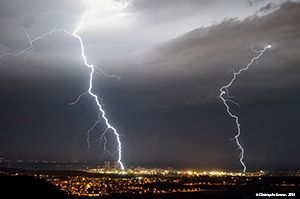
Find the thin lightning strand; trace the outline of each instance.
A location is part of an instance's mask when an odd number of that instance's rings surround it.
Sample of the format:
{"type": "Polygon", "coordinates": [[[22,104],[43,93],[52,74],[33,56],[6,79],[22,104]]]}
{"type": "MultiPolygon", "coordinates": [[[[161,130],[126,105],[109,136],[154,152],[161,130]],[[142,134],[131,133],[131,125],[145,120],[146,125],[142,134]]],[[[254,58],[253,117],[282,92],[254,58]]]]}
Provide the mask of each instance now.
{"type": "Polygon", "coordinates": [[[88,149],[91,147],[89,139],[90,133],[101,121],[101,115],[105,123],[106,127],[104,133],[100,136],[104,141],[104,152],[107,152],[112,155],[116,152],[110,153],[106,146],[107,142],[105,135],[108,130],[111,130],[114,134],[117,140],[118,146],[117,145],[118,158],[118,162],[122,170],[124,170],[124,166],[122,162],[122,148],[120,138],[120,136],[117,131],[109,122],[105,112],[102,107],[101,102],[100,104],[101,99],[97,95],[93,93],[92,88],[93,90],[93,78],[95,73],[101,73],[107,77],[113,77],[119,79],[121,78],[116,75],[109,75],[105,73],[101,68],[97,68],[93,65],[88,63],[87,58],[85,54],[85,50],[82,39],[78,34],[78,32],[82,27],[86,16],[90,14],[90,11],[83,14],[78,25],[75,29],[73,33],[70,32],[63,28],[61,29],[55,29],[40,36],[33,39],[31,39],[29,35],[23,27],[23,29],[29,41],[29,47],[28,47],[17,53],[6,53],[0,56],[0,62],[4,57],[9,56],[18,57],[27,53],[25,56],[24,61],[28,58],[30,52],[34,50],[34,42],[38,41],[57,32],[63,32],[68,35],[75,38],[79,41],[81,49],[81,56],[84,62],[84,65],[91,69],[89,77],[89,86],[88,90],[80,95],[74,102],[70,103],[70,105],[75,105],[84,95],[88,94],[93,97],[97,105],[99,112],[97,120],[95,122],[87,132],[87,137],[88,149]]]}
{"type": "Polygon", "coordinates": [[[247,65],[247,66],[241,69],[236,72],[233,69],[233,77],[230,82],[226,85],[221,87],[219,96],[222,100],[224,105],[225,105],[227,112],[235,121],[237,129],[237,133],[234,137],[233,139],[235,140],[239,150],[240,150],[240,154],[239,159],[240,162],[243,167],[243,172],[246,172],[247,167],[246,166],[244,160],[243,162],[244,156],[244,149],[240,143],[239,138],[239,137],[241,134],[241,130],[238,116],[233,114],[230,110],[230,105],[229,107],[228,102],[230,102],[236,104],[238,107],[239,105],[239,104],[229,98],[234,98],[229,95],[229,88],[234,82],[240,74],[244,71],[248,70],[255,60],[257,62],[258,59],[263,55],[266,50],[271,48],[271,46],[269,45],[265,47],[261,50],[254,50],[252,45],[251,47],[252,51],[259,54],[256,57],[252,58],[250,62],[247,65]]]}

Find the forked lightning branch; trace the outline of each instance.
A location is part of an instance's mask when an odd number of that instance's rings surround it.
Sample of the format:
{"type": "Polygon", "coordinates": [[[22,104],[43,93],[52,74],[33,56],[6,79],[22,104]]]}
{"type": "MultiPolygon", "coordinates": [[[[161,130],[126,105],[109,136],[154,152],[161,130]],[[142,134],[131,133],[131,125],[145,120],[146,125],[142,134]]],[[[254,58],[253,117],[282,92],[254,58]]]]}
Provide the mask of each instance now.
{"type": "MultiPolygon", "coordinates": [[[[88,150],[90,147],[90,142],[89,138],[90,136],[90,132],[103,120],[106,126],[106,128],[98,140],[103,141],[104,151],[112,155],[116,153],[118,154],[118,162],[122,171],[124,168],[122,161],[122,147],[120,139],[120,136],[115,128],[110,124],[105,112],[100,102],[100,98],[93,92],[93,79],[97,68],[97,72],[103,73],[106,77],[114,77],[120,79],[120,77],[115,75],[108,75],[102,70],[89,63],[88,62],[85,52],[85,48],[82,39],[77,33],[82,29],[84,24],[87,17],[91,17],[92,11],[88,11],[84,13],[75,29],[72,33],[65,29],[64,28],[60,29],[55,29],[40,36],[33,39],[31,39],[29,35],[23,27],[23,29],[26,35],[29,42],[29,46],[18,53],[6,53],[0,56],[0,61],[7,56],[13,56],[15,57],[24,56],[26,60],[30,54],[30,52],[34,50],[34,43],[51,35],[58,32],[63,32],[68,35],[78,40],[80,44],[81,50],[81,56],[85,66],[90,68],[89,83],[89,87],[87,91],[80,95],[74,102],[70,103],[70,105],[74,105],[85,95],[90,95],[95,101],[99,112],[97,120],[95,122],[87,132],[87,136],[88,150]],[[110,152],[107,148],[107,144],[106,133],[111,131],[115,136],[117,143],[117,148],[116,152],[110,152]]],[[[111,2],[113,6],[127,6],[121,2],[119,3],[110,0],[106,0],[103,2],[107,3],[111,2]]]]}
{"type": "MultiPolygon", "coordinates": [[[[104,147],[104,153],[108,153],[113,156],[114,154],[118,154],[118,162],[122,170],[124,170],[124,166],[122,162],[122,146],[119,133],[117,131],[110,123],[103,108],[101,103],[101,99],[93,92],[93,80],[95,73],[100,73],[108,77],[113,77],[119,79],[121,78],[116,75],[109,75],[99,68],[88,62],[85,52],[85,47],[83,41],[81,37],[78,33],[83,29],[85,23],[88,19],[92,18],[94,12],[99,10],[90,10],[84,13],[81,18],[74,31],[71,32],[64,28],[58,29],[54,29],[40,36],[33,39],[29,35],[24,28],[22,28],[27,37],[29,42],[29,46],[17,53],[6,53],[0,56],[0,63],[4,57],[8,56],[12,56],[18,58],[17,60],[21,59],[26,60],[32,51],[35,50],[34,45],[38,41],[54,34],[58,32],[62,32],[73,38],[77,39],[80,45],[81,51],[81,57],[84,65],[90,69],[89,82],[89,86],[87,90],[80,95],[78,97],[75,101],[70,103],[70,105],[75,105],[80,99],[86,95],[91,96],[94,100],[97,106],[98,112],[98,117],[93,125],[88,129],[87,134],[87,140],[88,150],[91,146],[90,141],[90,134],[99,123],[103,121],[105,124],[106,128],[100,136],[97,141],[102,142],[104,147]],[[115,152],[110,152],[107,147],[107,143],[106,134],[110,132],[115,136],[117,144],[117,148],[115,152]]],[[[251,65],[261,57],[267,49],[271,48],[270,44],[261,50],[254,50],[252,47],[252,51],[258,54],[247,65],[247,66],[237,71],[233,71],[233,77],[229,83],[221,87],[219,96],[226,108],[227,112],[235,121],[237,130],[237,134],[233,138],[238,146],[238,150],[240,150],[240,155],[239,160],[243,168],[243,172],[247,170],[244,160],[244,155],[245,151],[241,144],[239,140],[241,133],[241,129],[238,115],[233,114],[230,109],[229,102],[239,106],[232,98],[229,94],[229,89],[240,74],[245,71],[249,69],[251,65]]],[[[117,12],[123,11],[122,10],[127,7],[130,1],[117,1],[111,0],[91,1],[87,0],[87,2],[92,3],[92,8],[96,3],[95,8],[99,4],[101,4],[101,11],[102,7],[106,7],[117,12]]]]}
{"type": "Polygon", "coordinates": [[[245,151],[240,142],[239,138],[241,134],[241,129],[240,125],[239,118],[237,115],[233,114],[231,110],[230,109],[229,103],[232,103],[238,106],[240,105],[236,102],[232,100],[233,97],[229,95],[229,89],[241,73],[248,70],[254,62],[258,60],[264,53],[266,50],[271,48],[271,45],[267,45],[261,50],[254,50],[251,45],[252,52],[257,53],[258,53],[258,55],[251,59],[251,61],[243,68],[237,71],[237,72],[233,70],[233,77],[229,83],[228,84],[221,87],[219,96],[222,100],[226,108],[226,110],[230,117],[232,117],[235,121],[237,130],[237,134],[235,135],[233,139],[235,140],[238,147],[238,150],[240,150],[240,155],[239,160],[241,164],[243,167],[243,172],[246,172],[247,167],[244,161],[244,155],[245,151]]]}

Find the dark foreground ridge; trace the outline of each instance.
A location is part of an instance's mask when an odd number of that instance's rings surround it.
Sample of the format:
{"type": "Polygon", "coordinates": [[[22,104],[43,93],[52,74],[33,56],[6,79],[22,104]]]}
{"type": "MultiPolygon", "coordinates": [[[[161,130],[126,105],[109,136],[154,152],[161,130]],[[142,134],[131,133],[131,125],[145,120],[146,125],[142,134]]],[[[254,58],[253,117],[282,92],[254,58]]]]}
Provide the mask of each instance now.
{"type": "MultiPolygon", "coordinates": [[[[106,175],[93,174],[81,171],[40,171],[0,168],[0,198],[42,198],[65,199],[85,199],[89,198],[118,199],[212,199],[227,199],[237,198],[241,199],[254,198],[259,198],[255,194],[295,194],[289,197],[284,198],[299,198],[300,194],[300,180],[299,176],[261,176],[257,177],[225,176],[157,176],[135,175],[121,176],[104,174],[106,175]],[[74,186],[69,187],[71,190],[79,187],[91,194],[95,190],[103,191],[105,190],[107,194],[95,196],[81,196],[71,193],[66,187],[71,184],[74,186]],[[113,190],[120,190],[127,185],[127,189],[124,189],[119,193],[113,190]],[[119,185],[118,189],[113,189],[117,184],[118,181],[119,185]],[[100,189],[105,184],[106,189],[100,189]],[[131,184],[126,185],[130,180],[131,184]],[[101,184],[100,187],[97,183],[101,184]]],[[[270,198],[266,196],[264,198],[270,198]]]]}
{"type": "Polygon", "coordinates": [[[29,176],[9,176],[1,175],[0,178],[0,187],[1,193],[0,198],[45,198],[43,197],[48,198],[63,199],[68,198],[68,195],[64,192],[59,190],[58,188],[46,181],[29,176]]]}
{"type": "MultiPolygon", "coordinates": [[[[93,198],[88,196],[83,197],[71,195],[69,195],[50,183],[43,180],[39,179],[29,176],[0,176],[1,192],[1,198],[42,198],[65,199],[76,199],[93,198]]],[[[249,189],[249,187],[242,188],[237,187],[229,190],[215,190],[199,192],[191,193],[178,193],[156,194],[145,194],[141,195],[129,194],[115,194],[108,196],[102,196],[97,198],[114,199],[194,199],[203,198],[207,199],[228,198],[252,198],[253,194],[255,194],[255,189],[249,189]]]]}

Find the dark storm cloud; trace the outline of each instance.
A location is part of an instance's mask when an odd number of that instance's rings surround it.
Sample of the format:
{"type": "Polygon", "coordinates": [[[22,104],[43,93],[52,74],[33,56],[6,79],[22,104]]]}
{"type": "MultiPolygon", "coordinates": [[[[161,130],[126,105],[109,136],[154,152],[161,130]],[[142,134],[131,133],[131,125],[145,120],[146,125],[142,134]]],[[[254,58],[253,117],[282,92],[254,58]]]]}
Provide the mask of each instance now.
{"type": "Polygon", "coordinates": [[[128,16],[116,21],[103,21],[101,17],[94,16],[92,23],[83,30],[81,32],[86,45],[89,49],[88,53],[91,58],[95,53],[92,52],[98,52],[97,57],[102,64],[104,60],[110,59],[114,60],[116,56],[122,56],[133,54],[151,48],[156,45],[191,31],[202,26],[209,26],[220,23],[225,18],[234,18],[243,19],[256,12],[262,6],[264,6],[271,1],[268,1],[250,7],[245,1],[221,1],[217,0],[209,1],[196,1],[192,0],[184,1],[169,1],[171,0],[152,1],[134,0],[126,10],[128,16]]]}
{"type": "Polygon", "coordinates": [[[276,10],[282,5],[279,3],[275,3],[271,2],[269,3],[264,6],[263,6],[257,10],[256,9],[256,13],[255,11],[256,15],[260,16],[263,15],[270,13],[275,10],[276,10]]]}
{"type": "MultiPolygon", "coordinates": [[[[240,109],[232,108],[241,116],[244,134],[240,137],[247,151],[247,163],[258,166],[269,165],[299,165],[298,161],[287,154],[299,149],[295,141],[290,140],[300,128],[296,121],[296,111],[299,107],[300,95],[295,91],[299,90],[300,80],[299,57],[300,50],[299,35],[300,25],[299,21],[300,3],[286,2],[271,13],[263,16],[258,15],[250,17],[244,20],[230,19],[209,27],[198,29],[162,44],[150,50],[125,59],[104,62],[104,66],[112,68],[122,76],[122,83],[101,81],[105,89],[107,104],[125,112],[133,110],[133,115],[151,115],[142,120],[127,121],[144,133],[139,136],[129,133],[127,143],[135,147],[128,147],[129,154],[133,153],[139,161],[161,162],[160,158],[178,163],[184,164],[193,157],[199,157],[197,164],[203,165],[206,161],[199,161],[203,159],[220,164],[229,160],[233,161],[229,147],[231,143],[226,143],[227,137],[232,137],[235,131],[234,127],[219,99],[219,88],[231,79],[233,74],[229,72],[232,68],[237,69],[245,66],[256,54],[251,52],[251,43],[257,49],[261,49],[268,44],[272,44],[271,52],[266,52],[262,58],[248,71],[240,76],[231,89],[231,93],[244,108],[240,109]],[[179,146],[176,150],[169,148],[167,141],[170,137],[179,146]],[[213,146],[223,146],[224,152],[213,146]],[[151,146],[155,140],[155,151],[151,146]],[[136,148],[140,148],[139,152],[135,152],[136,148]],[[197,149],[188,146],[198,146],[197,149]],[[138,122],[144,127],[139,127],[138,122]]],[[[133,158],[127,157],[128,161],[134,162],[133,158]]],[[[116,121],[120,121],[122,117],[118,117],[116,121]]],[[[117,118],[112,113],[111,118],[117,118]]],[[[128,128],[127,132],[133,131],[128,128]]],[[[126,131],[126,127],[121,128],[126,131]]]]}
{"type": "MultiPolygon", "coordinates": [[[[84,40],[89,61],[105,70],[108,74],[118,74],[123,78],[119,81],[98,75],[94,79],[94,91],[103,98],[107,115],[111,122],[126,139],[122,137],[124,164],[164,165],[168,164],[186,167],[209,165],[215,167],[234,165],[239,169],[238,156],[234,143],[227,140],[235,135],[235,127],[218,98],[220,87],[228,82],[233,75],[227,71],[245,66],[255,54],[251,52],[251,43],[259,50],[268,44],[272,45],[271,52],[266,52],[256,65],[239,77],[230,91],[244,108],[234,110],[241,118],[243,129],[241,141],[247,151],[246,162],[255,166],[286,165],[292,166],[299,165],[299,154],[295,159],[287,154],[299,151],[298,141],[300,128],[296,120],[300,97],[298,93],[300,82],[299,59],[300,3],[269,4],[281,1],[253,1],[251,6],[244,1],[181,1],[173,0],[149,1],[135,0],[128,10],[137,24],[122,27],[118,26],[99,26],[92,24],[80,32],[84,40]],[[255,12],[259,14],[250,17],[255,12]]],[[[77,106],[71,107],[67,104],[87,89],[89,71],[82,63],[78,41],[60,33],[35,43],[35,49],[27,61],[14,65],[14,59],[7,57],[1,65],[0,83],[1,95],[0,156],[20,156],[58,158],[70,159],[74,158],[98,160],[102,152],[99,144],[92,143],[92,153],[86,153],[86,132],[97,116],[93,100],[88,97],[84,98],[77,106]]],[[[18,24],[24,25],[33,38],[55,28],[66,27],[71,31],[84,10],[77,1],[37,1],[31,0],[17,7],[20,1],[1,1],[0,18],[0,53],[17,51],[29,45],[18,24]]],[[[99,134],[104,127],[100,125],[91,135],[94,140],[98,138],[99,134]]]]}
{"type": "MultiPolygon", "coordinates": [[[[298,3],[285,3],[276,11],[263,17],[253,16],[241,21],[233,19],[226,20],[219,24],[205,28],[200,28],[193,31],[178,38],[160,45],[155,48],[137,56],[128,58],[127,62],[123,60],[114,64],[116,65],[120,64],[120,70],[124,70],[125,75],[123,81],[133,88],[140,86],[146,88],[145,93],[135,92],[139,95],[147,95],[152,92],[156,92],[156,94],[150,94],[151,98],[135,98],[143,100],[137,103],[133,101],[134,106],[143,105],[166,107],[172,106],[176,107],[185,105],[192,106],[207,103],[215,103],[217,99],[219,88],[231,78],[232,74],[227,72],[231,69],[238,69],[244,66],[256,54],[251,52],[251,44],[254,44],[254,48],[261,49],[268,44],[272,45],[271,52],[266,52],[262,59],[259,61],[259,65],[254,65],[247,75],[243,75],[233,88],[235,92],[241,93],[244,88],[253,92],[245,92],[238,99],[248,99],[252,100],[269,98],[265,90],[277,90],[278,94],[275,100],[281,100],[287,96],[280,93],[287,89],[291,89],[295,86],[299,85],[299,80],[300,70],[297,64],[299,60],[296,55],[300,52],[299,45],[299,36],[300,24],[298,20],[300,7],[298,3]],[[252,97],[254,91],[258,93],[252,97]],[[158,85],[162,89],[157,89],[158,85]],[[144,83],[137,83],[140,81],[144,83]]],[[[107,66],[117,67],[112,63],[107,66]]],[[[298,99],[299,95],[294,97],[298,99]]]]}
{"type": "Polygon", "coordinates": [[[146,18],[151,21],[155,21],[157,23],[169,23],[180,18],[187,18],[192,21],[196,18],[200,22],[206,21],[205,25],[210,25],[212,21],[217,21],[221,20],[226,17],[233,17],[235,16],[243,18],[263,5],[268,3],[284,2],[280,0],[274,1],[262,0],[254,1],[243,1],[229,0],[225,1],[219,0],[188,0],[184,1],[178,0],[154,0],[150,1],[144,0],[134,0],[130,8],[131,10],[140,14],[139,17],[146,18]]]}
{"type": "Polygon", "coordinates": [[[12,12],[1,11],[0,14],[1,19],[8,18],[14,18],[15,14],[12,12]]]}
{"type": "Polygon", "coordinates": [[[252,6],[260,2],[264,1],[266,0],[248,0],[247,3],[252,6]]]}

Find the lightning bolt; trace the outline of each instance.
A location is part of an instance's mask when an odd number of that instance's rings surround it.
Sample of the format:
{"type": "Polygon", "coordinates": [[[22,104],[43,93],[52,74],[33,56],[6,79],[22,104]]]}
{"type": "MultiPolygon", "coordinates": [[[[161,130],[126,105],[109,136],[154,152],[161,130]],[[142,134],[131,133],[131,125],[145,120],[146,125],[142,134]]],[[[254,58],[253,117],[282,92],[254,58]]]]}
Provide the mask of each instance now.
{"type": "Polygon", "coordinates": [[[11,56],[16,57],[25,56],[22,61],[26,60],[30,54],[31,51],[35,50],[34,43],[46,37],[58,32],[62,32],[78,40],[81,48],[81,56],[85,66],[90,68],[89,83],[89,87],[87,91],[78,96],[78,98],[73,102],[69,103],[70,105],[74,105],[84,96],[88,94],[95,100],[99,112],[98,117],[94,124],[89,128],[87,132],[87,136],[88,150],[91,146],[90,141],[90,134],[94,129],[101,121],[103,119],[106,126],[104,133],[100,136],[99,141],[104,141],[103,146],[104,144],[104,152],[108,152],[110,155],[114,155],[117,151],[118,155],[118,162],[122,170],[124,170],[124,166],[122,162],[122,147],[120,139],[120,136],[115,128],[110,124],[105,112],[100,102],[102,99],[97,96],[93,91],[93,79],[95,73],[101,73],[107,77],[111,77],[115,78],[120,79],[120,77],[116,75],[112,75],[106,74],[103,70],[99,68],[94,66],[93,64],[89,64],[85,52],[85,48],[82,39],[78,33],[81,30],[87,16],[90,16],[91,12],[89,11],[83,14],[80,21],[72,33],[67,30],[63,28],[59,29],[55,29],[40,36],[33,39],[32,40],[30,36],[23,27],[21,27],[26,35],[29,42],[29,46],[17,53],[6,53],[0,56],[0,64],[2,59],[7,56],[11,56]],[[118,144],[116,152],[112,153],[107,149],[107,140],[105,136],[110,129],[115,136],[118,144]]]}
{"type": "Polygon", "coordinates": [[[257,53],[258,55],[251,59],[251,61],[243,68],[242,68],[236,72],[237,71],[232,70],[233,72],[233,77],[230,82],[226,85],[222,86],[220,89],[220,94],[219,96],[222,100],[230,117],[234,119],[236,124],[237,130],[237,134],[231,139],[235,140],[239,150],[240,150],[240,154],[239,159],[240,162],[243,167],[243,172],[246,172],[247,167],[246,166],[244,160],[244,153],[245,151],[241,144],[240,145],[239,137],[241,134],[241,130],[239,121],[239,117],[231,112],[228,102],[230,102],[240,107],[241,106],[230,98],[234,98],[233,97],[229,95],[229,89],[230,87],[241,73],[248,70],[254,62],[255,61],[257,62],[260,57],[264,54],[266,50],[271,48],[271,46],[270,45],[266,46],[261,50],[254,50],[252,44],[251,46],[252,52],[257,53]]]}

